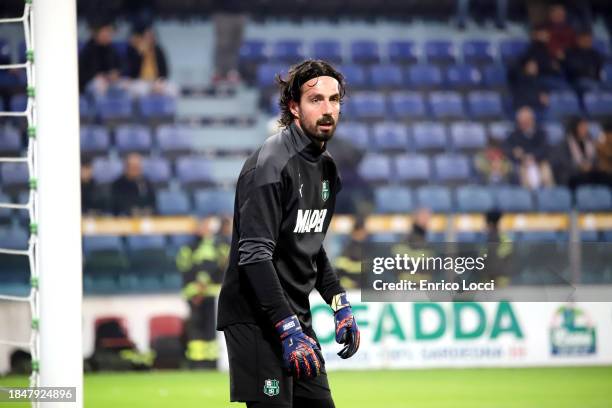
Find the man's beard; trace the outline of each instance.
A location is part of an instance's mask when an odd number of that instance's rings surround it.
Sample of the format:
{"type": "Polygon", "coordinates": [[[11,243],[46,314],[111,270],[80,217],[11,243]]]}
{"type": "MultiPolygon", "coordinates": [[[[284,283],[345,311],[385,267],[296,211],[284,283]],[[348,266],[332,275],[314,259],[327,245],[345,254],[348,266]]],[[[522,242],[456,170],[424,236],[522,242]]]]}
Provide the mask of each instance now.
{"type": "Polygon", "coordinates": [[[299,123],[301,128],[307,136],[314,140],[318,142],[326,142],[332,139],[337,125],[336,121],[329,115],[325,115],[317,121],[314,125],[310,126],[306,124],[302,117],[299,118],[299,123]],[[331,130],[323,132],[318,130],[318,125],[332,125],[331,130]]]}

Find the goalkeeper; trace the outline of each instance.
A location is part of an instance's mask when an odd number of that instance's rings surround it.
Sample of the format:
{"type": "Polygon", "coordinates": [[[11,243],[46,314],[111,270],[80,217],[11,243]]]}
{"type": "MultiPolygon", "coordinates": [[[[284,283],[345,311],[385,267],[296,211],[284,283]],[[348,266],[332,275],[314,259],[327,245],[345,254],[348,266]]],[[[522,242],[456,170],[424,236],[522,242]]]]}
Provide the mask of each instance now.
{"type": "Polygon", "coordinates": [[[344,290],[331,266],[322,244],[333,214],[337,194],[341,187],[340,180],[334,160],[326,150],[327,144],[334,134],[344,93],[344,76],[324,61],[308,60],[291,68],[286,79],[276,78],[281,90],[280,101],[282,130],[268,139],[244,164],[237,183],[232,241],[229,262],[219,298],[217,329],[224,331],[230,366],[230,400],[246,402],[247,408],[285,407],[334,408],[319,342],[313,330],[309,299],[310,292],[316,288],[335,313],[336,341],[344,346],[338,354],[343,358],[350,358],[359,348],[359,332],[344,290]]]}

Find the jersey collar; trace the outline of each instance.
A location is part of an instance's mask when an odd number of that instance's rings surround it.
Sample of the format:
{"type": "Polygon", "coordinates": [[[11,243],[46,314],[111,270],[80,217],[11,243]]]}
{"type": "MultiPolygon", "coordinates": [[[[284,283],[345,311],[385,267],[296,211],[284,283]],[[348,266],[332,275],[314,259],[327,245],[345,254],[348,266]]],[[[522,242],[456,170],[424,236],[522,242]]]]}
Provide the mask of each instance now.
{"type": "Polygon", "coordinates": [[[288,129],[292,139],[296,145],[300,154],[310,161],[317,161],[326,150],[327,145],[326,141],[321,149],[319,144],[311,139],[299,126],[294,123],[292,123],[288,129]]]}

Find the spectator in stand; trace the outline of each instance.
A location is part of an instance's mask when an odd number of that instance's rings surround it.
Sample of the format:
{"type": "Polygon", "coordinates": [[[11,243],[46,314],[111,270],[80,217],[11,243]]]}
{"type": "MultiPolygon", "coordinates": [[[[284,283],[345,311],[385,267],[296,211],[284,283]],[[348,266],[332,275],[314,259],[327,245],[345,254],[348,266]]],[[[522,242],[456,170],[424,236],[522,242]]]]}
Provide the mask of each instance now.
{"type": "Polygon", "coordinates": [[[512,89],[513,103],[516,110],[523,106],[527,106],[534,110],[540,116],[549,104],[549,99],[547,89],[543,82],[539,77],[539,67],[535,59],[529,59],[524,62],[520,73],[514,79],[512,83],[512,89]]]}
{"type": "Polygon", "coordinates": [[[563,89],[567,88],[559,60],[555,55],[551,53],[549,48],[550,34],[546,27],[542,26],[536,26],[532,32],[532,40],[529,46],[523,55],[519,60],[519,69],[514,69],[520,74],[529,60],[534,60],[537,66],[537,75],[541,83],[548,89],[563,89]]]}
{"type": "Polygon", "coordinates": [[[475,160],[475,165],[483,181],[488,184],[506,184],[511,181],[512,173],[512,164],[497,141],[492,140],[484,150],[476,155],[475,160]]]}
{"type": "Polygon", "coordinates": [[[561,4],[553,4],[549,10],[549,20],[546,28],[549,32],[550,38],[548,42],[548,48],[551,56],[560,60],[564,60],[567,49],[574,46],[576,37],[575,30],[567,21],[567,13],[565,7],[561,4]]]}
{"type": "MultiPolygon", "coordinates": [[[[491,1],[487,0],[483,1],[463,0],[457,0],[457,20],[458,28],[463,30],[466,26],[467,20],[470,14],[470,4],[473,3],[474,8],[477,9],[481,8],[491,1]]],[[[499,29],[505,29],[507,20],[508,8],[508,0],[495,0],[496,5],[495,20],[496,27],[499,29]]]]}
{"type": "Polygon", "coordinates": [[[365,220],[362,218],[356,218],[351,235],[350,240],[342,250],[340,256],[335,259],[335,267],[342,286],[347,289],[360,288],[361,259],[369,235],[365,225],[365,220]]]}
{"type": "Polygon", "coordinates": [[[87,90],[99,95],[106,93],[107,88],[120,82],[121,63],[120,56],[112,45],[114,32],[114,26],[108,21],[99,22],[91,25],[92,36],[82,49],[79,56],[79,84],[81,93],[87,90]]]}
{"type": "Polygon", "coordinates": [[[169,73],[167,61],[163,50],[157,42],[154,30],[150,25],[136,25],[133,29],[129,45],[127,51],[127,75],[132,81],[130,87],[136,96],[140,96],[152,92],[166,94],[176,95],[176,88],[170,83],[167,80],[169,73]]]}
{"type": "Polygon", "coordinates": [[[214,82],[227,82],[235,84],[240,83],[240,75],[238,69],[238,62],[239,52],[242,42],[244,29],[247,19],[243,11],[243,6],[241,0],[225,0],[215,5],[216,11],[212,17],[215,33],[215,48],[214,52],[215,66],[214,82]]]}
{"type": "Polygon", "coordinates": [[[137,216],[150,215],[153,211],[155,207],[155,196],[152,184],[144,177],[142,169],[142,157],[136,153],[130,153],[126,158],[124,162],[124,174],[112,184],[112,206],[114,215],[124,215],[137,216]]]}
{"type": "Polygon", "coordinates": [[[81,164],[81,195],[82,213],[86,215],[92,215],[104,212],[107,210],[107,192],[93,180],[93,171],[91,162],[87,160],[83,160],[81,164]]]}
{"type": "Polygon", "coordinates": [[[590,134],[588,121],[584,118],[577,118],[571,120],[566,131],[566,138],[564,142],[559,145],[552,155],[552,158],[555,180],[559,184],[567,185],[573,189],[582,184],[596,183],[599,177],[595,168],[596,158],[596,148],[590,134]]]}
{"type": "Polygon", "coordinates": [[[596,146],[597,162],[597,170],[603,174],[605,184],[606,184],[612,188],[612,120],[609,120],[604,123],[602,135],[601,134],[596,146]]]}
{"type": "Polygon", "coordinates": [[[545,133],[541,129],[537,127],[534,113],[532,109],[528,107],[521,107],[516,114],[516,130],[510,134],[506,142],[506,150],[507,154],[511,159],[518,170],[519,179],[522,186],[531,189],[536,189],[541,187],[553,185],[553,179],[548,157],[548,150],[545,133]]]}
{"type": "Polygon", "coordinates": [[[564,65],[569,79],[577,90],[581,93],[587,91],[599,89],[604,58],[593,46],[593,37],[591,31],[584,31],[578,34],[577,41],[575,46],[567,50],[566,57],[564,65]]]}

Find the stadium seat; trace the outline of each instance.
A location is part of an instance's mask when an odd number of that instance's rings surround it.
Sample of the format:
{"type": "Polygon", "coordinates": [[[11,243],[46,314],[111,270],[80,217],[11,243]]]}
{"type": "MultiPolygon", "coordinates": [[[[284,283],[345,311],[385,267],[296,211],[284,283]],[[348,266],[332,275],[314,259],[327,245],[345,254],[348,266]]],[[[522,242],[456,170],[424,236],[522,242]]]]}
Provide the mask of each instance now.
{"type": "Polygon", "coordinates": [[[22,147],[21,140],[21,136],[18,130],[12,127],[4,127],[0,129],[0,154],[5,155],[15,156],[21,151],[22,147]]]}
{"type": "Polygon", "coordinates": [[[495,89],[502,88],[506,88],[507,84],[507,71],[505,67],[497,64],[490,64],[492,65],[485,66],[482,71],[483,75],[484,84],[489,88],[495,89]]]}
{"type": "Polygon", "coordinates": [[[562,118],[572,116],[579,116],[581,112],[577,95],[571,91],[550,92],[549,99],[548,115],[553,118],[562,118]]]}
{"type": "Polygon", "coordinates": [[[267,60],[266,49],[266,45],[263,40],[255,39],[248,39],[243,41],[239,50],[239,60],[244,63],[259,63],[263,62],[267,60]]]}
{"type": "Polygon", "coordinates": [[[408,80],[409,86],[415,89],[429,89],[442,87],[443,82],[442,73],[439,67],[433,65],[419,64],[420,65],[415,65],[408,68],[408,80]]]}
{"type": "Polygon", "coordinates": [[[126,92],[109,92],[107,95],[98,97],[96,100],[96,110],[101,119],[110,121],[127,119],[131,117],[133,113],[133,105],[132,100],[126,92]]]}
{"type": "Polygon", "coordinates": [[[441,212],[446,213],[452,211],[452,203],[450,190],[448,188],[440,186],[423,186],[418,188],[416,194],[418,207],[424,207],[429,209],[434,212],[441,212]]]}
{"type": "Polygon", "coordinates": [[[452,182],[466,182],[470,177],[470,165],[466,156],[459,154],[440,154],[435,156],[433,162],[436,176],[438,181],[443,183],[452,182]]]}
{"type": "Polygon", "coordinates": [[[94,119],[96,114],[94,106],[93,106],[85,95],[81,95],[79,98],[79,113],[81,121],[90,121],[94,119]]]}
{"type": "Polygon", "coordinates": [[[211,161],[212,172],[214,181],[219,184],[234,184],[236,183],[246,160],[246,157],[234,157],[230,158],[216,158],[211,161]]]}
{"type": "Polygon", "coordinates": [[[83,239],[83,245],[85,254],[84,271],[84,278],[91,282],[90,287],[84,286],[89,292],[104,293],[119,291],[119,276],[128,272],[129,262],[120,237],[116,236],[85,236],[83,239]]]}
{"type": "Polygon", "coordinates": [[[193,147],[193,143],[191,134],[188,128],[175,125],[162,125],[157,128],[156,137],[157,146],[158,146],[163,155],[173,155],[190,152],[193,147]]]}
{"type": "Polygon", "coordinates": [[[430,109],[434,116],[439,119],[448,119],[452,118],[457,119],[462,119],[465,115],[462,98],[460,94],[456,92],[444,91],[434,91],[429,96],[430,109]]]}
{"type": "Polygon", "coordinates": [[[561,236],[555,231],[524,231],[517,234],[516,241],[541,242],[556,242],[560,240],[561,236]]]}
{"type": "Polygon", "coordinates": [[[148,127],[141,125],[122,125],[116,128],[115,140],[117,149],[121,154],[133,152],[149,152],[152,146],[152,138],[150,130],[148,127]]]}
{"type": "Polygon", "coordinates": [[[117,179],[121,174],[123,170],[123,166],[122,162],[118,160],[105,157],[100,157],[93,160],[92,166],[93,170],[93,178],[96,182],[101,184],[110,183],[117,179]]]}
{"type": "MultiPolygon", "coordinates": [[[[127,242],[130,264],[130,272],[137,274],[156,275],[159,280],[159,275],[174,268],[167,255],[166,250],[166,241],[164,235],[132,235],[127,237],[127,242]]],[[[153,280],[156,278],[150,278],[153,280]]]]}
{"type": "Polygon", "coordinates": [[[370,82],[375,89],[383,88],[394,89],[400,88],[404,83],[402,71],[399,65],[393,64],[375,64],[370,67],[370,82]]]}
{"type": "Polygon", "coordinates": [[[108,129],[104,126],[92,125],[87,126],[81,126],[80,133],[80,144],[82,153],[91,155],[100,154],[106,154],[110,147],[110,137],[108,129]]]}
{"type": "Polygon", "coordinates": [[[374,192],[375,196],[375,210],[377,213],[394,214],[405,214],[413,210],[412,200],[412,196],[408,188],[395,186],[384,186],[376,188],[374,192]]]}
{"type": "Polygon", "coordinates": [[[373,126],[373,147],[377,150],[387,151],[388,150],[405,150],[409,147],[408,132],[407,127],[403,124],[395,122],[379,122],[373,126]]]}
{"type": "Polygon", "coordinates": [[[593,43],[593,47],[603,56],[604,60],[609,60],[612,56],[611,52],[610,51],[609,41],[603,38],[594,38],[593,43]]]}
{"type": "Polygon", "coordinates": [[[292,64],[300,61],[304,59],[304,54],[302,42],[301,40],[293,39],[284,39],[276,42],[272,45],[271,54],[271,59],[274,61],[292,64]]]}
{"type": "Polygon", "coordinates": [[[143,118],[150,120],[153,119],[165,119],[172,118],[176,113],[176,99],[171,96],[159,94],[151,93],[140,98],[138,102],[140,112],[143,118]]]}
{"type": "Polygon", "coordinates": [[[507,121],[498,121],[490,124],[489,127],[489,133],[491,138],[498,141],[503,141],[507,138],[514,128],[514,126],[511,122],[507,121]]]}
{"type": "Polygon", "coordinates": [[[194,196],[195,210],[197,214],[201,216],[218,215],[229,215],[233,214],[234,208],[234,197],[235,193],[233,189],[203,189],[195,191],[194,196]]]}
{"type": "Polygon", "coordinates": [[[343,73],[347,85],[353,89],[361,89],[369,86],[365,68],[360,65],[356,64],[343,64],[338,66],[338,70],[343,73]]]}
{"type": "Polygon", "coordinates": [[[492,91],[473,91],[468,94],[467,98],[470,115],[475,119],[482,120],[499,118],[504,116],[503,106],[501,97],[499,93],[492,91]]]}
{"type": "Polygon", "coordinates": [[[0,163],[0,179],[2,186],[8,189],[14,189],[23,188],[27,186],[30,177],[28,167],[26,163],[0,163]]]}
{"type": "Polygon", "coordinates": [[[342,62],[342,50],[340,41],[329,39],[324,40],[317,40],[313,42],[312,47],[312,57],[316,59],[320,59],[328,61],[332,63],[338,64],[342,62]]]}
{"type": "Polygon", "coordinates": [[[372,182],[387,182],[391,176],[391,163],[389,157],[381,154],[371,153],[367,153],[362,159],[358,167],[358,172],[364,180],[372,182]]]}
{"type": "Polygon", "coordinates": [[[508,65],[513,63],[522,55],[529,45],[527,40],[523,39],[505,39],[500,41],[499,48],[500,53],[501,57],[503,63],[508,65]]]}
{"type": "Polygon", "coordinates": [[[376,63],[380,61],[380,56],[378,43],[376,41],[368,40],[356,40],[350,43],[350,48],[352,61],[355,63],[376,63]]]}
{"type": "MultiPolygon", "coordinates": [[[[12,215],[13,211],[11,209],[5,208],[0,208],[0,224],[6,224],[11,223],[12,219],[12,215]]],[[[12,201],[10,197],[0,191],[0,203],[6,204],[7,203],[11,203],[12,201]]]]}
{"type": "Polygon", "coordinates": [[[535,194],[536,198],[537,208],[538,211],[547,212],[566,212],[571,210],[572,206],[572,200],[570,191],[565,187],[556,187],[552,188],[549,188],[537,190],[535,194]]]}
{"type": "Polygon", "coordinates": [[[273,63],[263,63],[257,67],[256,76],[256,85],[260,88],[264,89],[273,87],[275,84],[275,77],[278,75],[285,76],[287,71],[287,67],[283,64],[273,63]]]}
{"type": "Polygon", "coordinates": [[[7,40],[3,38],[1,39],[0,40],[0,65],[7,65],[11,63],[11,48],[7,40]]]}
{"type": "Polygon", "coordinates": [[[465,186],[457,187],[456,194],[458,211],[463,212],[471,212],[484,213],[493,210],[495,206],[493,195],[489,188],[481,186],[469,185],[465,186]]]}
{"type": "Polygon", "coordinates": [[[424,53],[427,61],[431,63],[440,64],[450,64],[455,62],[456,58],[456,52],[454,44],[450,41],[442,40],[427,40],[424,45],[424,53]]]}
{"type": "Polygon", "coordinates": [[[479,87],[482,82],[482,75],[478,69],[475,66],[466,64],[462,64],[460,65],[452,65],[447,68],[446,73],[446,85],[451,89],[461,90],[479,87]]]}
{"type": "Polygon", "coordinates": [[[166,158],[160,157],[147,157],[143,162],[143,171],[144,175],[149,181],[155,185],[165,185],[170,181],[171,175],[170,163],[166,158]]]}
{"type": "Polygon", "coordinates": [[[163,315],[152,317],[149,323],[149,344],[151,349],[155,355],[155,359],[152,366],[157,369],[176,369],[180,368],[184,357],[183,330],[183,321],[179,316],[163,315]]]}
{"type": "Polygon", "coordinates": [[[485,129],[481,123],[475,122],[456,122],[451,124],[450,130],[452,146],[456,149],[461,150],[474,150],[486,147],[487,141],[485,129]]]}
{"type": "Polygon", "coordinates": [[[604,66],[602,70],[603,72],[603,77],[604,87],[608,90],[612,90],[612,63],[609,63],[605,65],[604,66]]]}
{"type": "Polygon", "coordinates": [[[495,195],[497,208],[504,212],[526,212],[533,211],[534,207],[531,193],[526,189],[519,187],[506,186],[508,187],[500,187],[496,189],[495,195]]]}
{"type": "Polygon", "coordinates": [[[423,96],[420,92],[409,92],[399,91],[397,92],[393,92],[389,95],[390,111],[392,116],[397,119],[406,119],[425,118],[427,115],[425,100],[423,96]]]}
{"type": "Polygon", "coordinates": [[[565,136],[565,132],[562,124],[558,122],[548,122],[543,125],[543,127],[546,133],[546,138],[549,145],[553,146],[559,144],[563,140],[565,136]]]}
{"type": "Polygon", "coordinates": [[[180,337],[183,333],[183,321],[181,317],[169,315],[159,315],[151,318],[149,322],[149,333],[150,343],[153,344],[157,338],[161,337],[172,336],[180,337]]]}
{"type": "Polygon", "coordinates": [[[394,63],[403,64],[410,64],[418,62],[418,52],[415,45],[413,41],[407,41],[395,40],[389,42],[388,47],[388,56],[390,61],[394,63]]]}
{"type": "Polygon", "coordinates": [[[380,92],[372,91],[364,91],[362,92],[356,93],[349,99],[347,103],[351,117],[355,119],[368,120],[381,119],[385,117],[387,112],[384,95],[380,92]]]}
{"type": "Polygon", "coordinates": [[[447,147],[447,139],[445,126],[443,124],[434,122],[416,122],[413,127],[413,138],[415,147],[417,151],[434,150],[432,151],[443,150],[447,147]]]}
{"type": "Polygon", "coordinates": [[[494,60],[494,49],[492,45],[489,41],[485,40],[467,40],[462,44],[462,48],[463,58],[465,62],[473,64],[477,64],[492,63],[494,60]]]}
{"type": "Polygon", "coordinates": [[[176,174],[178,179],[181,184],[186,185],[211,184],[213,183],[212,169],[209,160],[202,157],[181,157],[177,159],[176,166],[176,174]]]}
{"type": "Polygon", "coordinates": [[[28,99],[26,95],[22,94],[12,95],[10,102],[10,111],[15,112],[23,112],[27,109],[27,105],[28,99]]]}
{"type": "Polygon", "coordinates": [[[586,185],[584,186],[580,186],[576,191],[576,206],[579,211],[610,211],[612,208],[612,195],[609,188],[604,186],[592,185],[586,185]]]}
{"type": "Polygon", "coordinates": [[[604,118],[612,115],[612,92],[589,92],[584,95],[584,104],[587,111],[590,117],[597,118],[604,118]]]}
{"type": "Polygon", "coordinates": [[[183,191],[164,190],[157,192],[156,197],[157,212],[161,215],[188,215],[191,211],[191,204],[188,195],[183,191]]]}
{"type": "Polygon", "coordinates": [[[428,157],[422,154],[404,154],[396,157],[395,160],[395,167],[397,180],[401,182],[406,182],[412,184],[421,184],[429,181],[431,173],[430,164],[428,157]]]}
{"type": "Polygon", "coordinates": [[[341,139],[345,140],[350,143],[357,148],[365,150],[370,148],[369,134],[367,125],[357,122],[350,122],[340,121],[335,132],[335,136],[341,139]]]}
{"type": "Polygon", "coordinates": [[[0,248],[3,248],[15,250],[24,250],[28,249],[28,245],[29,235],[24,229],[18,227],[0,228],[0,248]]]}

